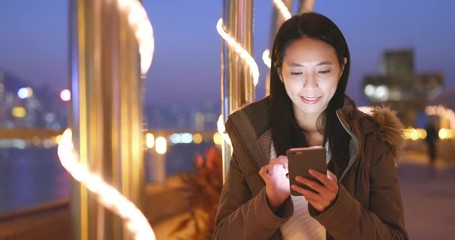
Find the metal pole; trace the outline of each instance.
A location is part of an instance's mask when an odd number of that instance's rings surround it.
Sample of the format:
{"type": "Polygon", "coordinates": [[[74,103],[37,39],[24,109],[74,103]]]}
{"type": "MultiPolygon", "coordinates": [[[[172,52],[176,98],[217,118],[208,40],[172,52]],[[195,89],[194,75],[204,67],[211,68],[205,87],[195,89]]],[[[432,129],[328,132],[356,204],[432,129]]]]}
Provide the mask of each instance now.
{"type": "MultiPolygon", "coordinates": [[[[224,123],[230,114],[244,106],[254,101],[255,97],[255,88],[253,83],[253,79],[247,66],[238,55],[227,43],[223,41],[221,53],[221,91],[222,115],[224,123]]],[[[223,10],[222,15],[225,31],[232,37],[252,55],[253,49],[253,1],[249,0],[223,0],[223,10]]],[[[223,166],[223,178],[226,175],[232,151],[231,146],[226,143],[222,144],[223,166]]]]}
{"type": "MultiPolygon", "coordinates": [[[[272,52],[273,44],[276,34],[277,33],[279,28],[283,23],[286,19],[280,14],[280,12],[275,5],[273,5],[272,10],[272,14],[271,29],[269,37],[269,48],[270,52],[272,52]]],[[[270,91],[270,72],[267,72],[265,80],[265,95],[269,95],[270,91]]],[[[292,15],[293,0],[283,0],[284,5],[288,8],[289,11],[292,15]]]]}
{"type": "MultiPolygon", "coordinates": [[[[271,50],[275,37],[275,36],[279,28],[286,19],[284,19],[280,12],[276,7],[277,6],[273,5],[272,10],[272,19],[271,23],[270,40],[269,46],[271,50]]],[[[292,14],[292,12],[293,0],[281,0],[288,9],[291,14],[292,14]]]]}
{"type": "Polygon", "coordinates": [[[312,12],[314,8],[315,0],[300,0],[300,4],[299,11],[301,13],[308,12],[312,12]]]}
{"type": "MultiPolygon", "coordinates": [[[[142,92],[143,88],[140,76],[140,67],[137,45],[134,34],[129,28],[126,15],[120,11],[117,5],[117,1],[107,0],[69,0],[70,29],[70,73],[72,97],[71,118],[70,125],[73,131],[73,141],[81,162],[105,181],[112,185],[138,206],[142,206],[144,178],[143,173],[143,141],[142,92]]],[[[130,239],[122,220],[100,205],[92,194],[84,187],[74,180],[71,194],[73,239],[130,239]]]]}

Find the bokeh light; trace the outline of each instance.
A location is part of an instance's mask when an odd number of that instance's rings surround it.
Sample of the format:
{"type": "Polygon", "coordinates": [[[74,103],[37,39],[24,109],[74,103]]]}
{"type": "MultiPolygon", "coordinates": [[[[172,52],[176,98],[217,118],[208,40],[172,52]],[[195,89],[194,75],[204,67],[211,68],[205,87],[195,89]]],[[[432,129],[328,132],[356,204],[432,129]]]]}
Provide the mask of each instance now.
{"type": "Polygon", "coordinates": [[[71,93],[69,89],[65,89],[60,92],[60,96],[61,100],[67,102],[71,100],[71,93]]]}

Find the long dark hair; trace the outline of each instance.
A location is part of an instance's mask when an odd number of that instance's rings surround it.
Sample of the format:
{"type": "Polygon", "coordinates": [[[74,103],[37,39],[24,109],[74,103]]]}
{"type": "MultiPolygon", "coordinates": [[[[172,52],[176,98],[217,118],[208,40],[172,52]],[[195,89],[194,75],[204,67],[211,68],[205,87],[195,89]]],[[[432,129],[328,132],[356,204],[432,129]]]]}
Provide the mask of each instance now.
{"type": "Polygon", "coordinates": [[[305,135],[299,127],[295,118],[292,101],[288,96],[277,71],[281,68],[286,48],[294,41],[305,37],[309,37],[323,41],[332,46],[335,50],[339,63],[343,70],[335,93],[324,112],[319,117],[318,122],[322,123],[321,127],[324,135],[324,144],[328,141],[331,154],[331,159],[329,167],[338,177],[346,167],[349,160],[349,136],[339,121],[335,111],[343,106],[346,87],[349,75],[350,65],[350,56],[348,47],[345,39],[339,28],[328,18],[320,14],[314,13],[304,13],[293,17],[283,23],[277,34],[273,45],[270,87],[270,117],[271,121],[273,142],[277,155],[285,155],[287,149],[294,147],[303,147],[308,145],[305,135]],[[346,65],[343,59],[347,59],[346,65]]]}

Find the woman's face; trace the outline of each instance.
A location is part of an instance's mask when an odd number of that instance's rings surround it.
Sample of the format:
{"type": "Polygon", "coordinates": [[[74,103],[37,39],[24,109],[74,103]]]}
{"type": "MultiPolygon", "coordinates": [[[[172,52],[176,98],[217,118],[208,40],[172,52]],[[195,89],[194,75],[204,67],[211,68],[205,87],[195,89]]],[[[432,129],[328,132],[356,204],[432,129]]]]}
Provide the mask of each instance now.
{"type": "Polygon", "coordinates": [[[294,111],[297,117],[310,114],[316,117],[325,110],[329,102],[336,91],[339,79],[342,73],[342,69],[338,61],[334,48],[330,45],[322,41],[308,37],[304,37],[291,43],[285,51],[282,67],[279,71],[281,79],[284,83],[286,91],[293,103],[294,111]]]}

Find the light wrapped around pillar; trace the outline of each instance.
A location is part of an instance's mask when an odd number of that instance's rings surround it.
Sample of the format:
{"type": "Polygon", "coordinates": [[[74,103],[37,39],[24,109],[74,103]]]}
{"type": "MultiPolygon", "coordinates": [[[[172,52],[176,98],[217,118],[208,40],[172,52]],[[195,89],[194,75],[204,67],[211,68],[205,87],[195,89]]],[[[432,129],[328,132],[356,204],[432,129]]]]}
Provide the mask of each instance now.
{"type": "MultiPolygon", "coordinates": [[[[144,162],[143,121],[142,111],[143,107],[143,78],[151,64],[154,45],[151,24],[139,0],[69,0],[70,42],[70,71],[72,102],[70,124],[73,134],[74,149],[78,157],[78,163],[91,174],[85,176],[96,176],[88,179],[99,182],[87,186],[76,181],[72,181],[71,201],[72,215],[73,239],[148,239],[154,239],[154,234],[145,236],[135,228],[149,224],[138,224],[138,219],[129,217],[142,215],[135,210],[135,214],[130,214],[134,205],[141,208],[144,194],[144,175],[143,166],[144,162]],[[96,192],[104,183],[121,193],[116,199],[99,200],[106,191],[96,192]],[[126,204],[126,208],[109,207],[112,202],[118,202],[117,199],[126,204]]],[[[62,153],[60,157],[68,156],[62,153]]]]}
{"type": "MultiPolygon", "coordinates": [[[[222,123],[226,122],[227,118],[231,113],[248,104],[253,102],[255,98],[255,88],[254,79],[259,77],[259,70],[256,74],[257,65],[251,56],[253,51],[253,1],[249,0],[223,0],[223,8],[222,19],[218,22],[217,27],[218,31],[223,37],[221,56],[221,87],[222,123]]],[[[223,177],[226,174],[232,150],[230,145],[225,142],[222,146],[223,164],[223,177]]]]}

